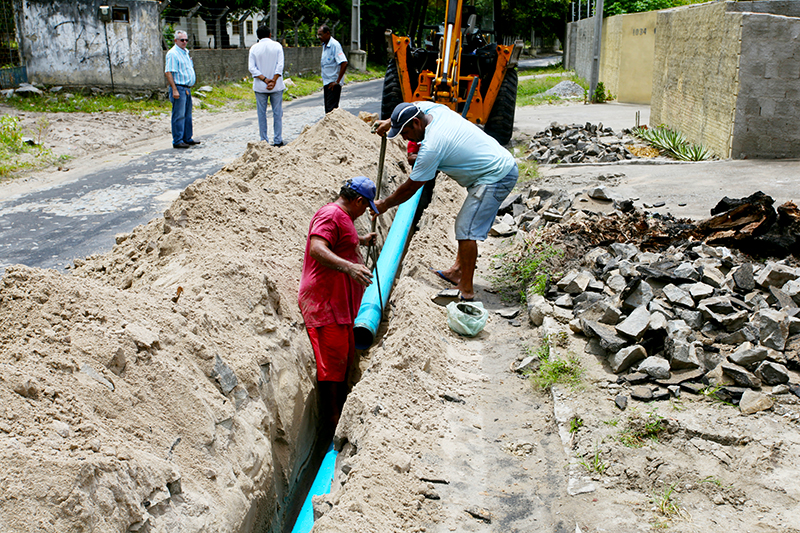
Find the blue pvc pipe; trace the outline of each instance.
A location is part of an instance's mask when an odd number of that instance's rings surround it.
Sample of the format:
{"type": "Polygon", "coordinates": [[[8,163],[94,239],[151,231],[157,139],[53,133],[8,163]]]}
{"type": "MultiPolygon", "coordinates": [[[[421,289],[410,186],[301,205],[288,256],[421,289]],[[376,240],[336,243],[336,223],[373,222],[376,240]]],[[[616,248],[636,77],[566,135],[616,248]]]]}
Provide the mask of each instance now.
{"type": "Polygon", "coordinates": [[[366,290],[354,326],[355,345],[357,349],[368,349],[374,340],[382,315],[382,307],[388,300],[406,245],[423,190],[421,187],[413,197],[399,206],[373,272],[373,282],[366,290]]]}
{"type": "Polygon", "coordinates": [[[313,496],[326,494],[330,492],[334,475],[334,469],[337,453],[333,448],[333,443],[331,443],[324,457],[313,483],[292,530],[292,533],[307,533],[312,529],[314,522],[312,499],[313,496]]]}

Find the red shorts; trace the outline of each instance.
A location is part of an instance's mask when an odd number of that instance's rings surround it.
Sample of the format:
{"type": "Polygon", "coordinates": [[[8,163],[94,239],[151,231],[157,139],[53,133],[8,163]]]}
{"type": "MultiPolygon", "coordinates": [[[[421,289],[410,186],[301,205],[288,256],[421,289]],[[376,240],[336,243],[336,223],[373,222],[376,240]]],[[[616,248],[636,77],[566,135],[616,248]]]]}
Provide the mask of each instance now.
{"type": "Polygon", "coordinates": [[[322,327],[306,327],[313,349],[317,365],[317,381],[345,382],[348,368],[354,358],[355,350],[353,325],[330,324],[322,327]]]}

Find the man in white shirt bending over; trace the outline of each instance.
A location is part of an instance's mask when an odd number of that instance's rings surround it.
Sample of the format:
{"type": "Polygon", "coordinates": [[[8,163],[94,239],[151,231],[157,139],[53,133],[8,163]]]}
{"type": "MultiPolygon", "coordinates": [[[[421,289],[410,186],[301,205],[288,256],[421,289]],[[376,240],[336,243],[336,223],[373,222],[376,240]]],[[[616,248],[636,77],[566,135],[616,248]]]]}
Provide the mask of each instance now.
{"type": "Polygon", "coordinates": [[[266,116],[268,101],[271,101],[273,113],[273,146],[279,147],[284,145],[282,138],[282,97],[285,87],[282,74],[284,66],[284,56],[281,44],[271,39],[271,30],[266,26],[261,26],[256,30],[259,41],[250,48],[249,55],[249,70],[253,77],[253,89],[256,97],[260,140],[269,142],[267,120],[266,116]]]}

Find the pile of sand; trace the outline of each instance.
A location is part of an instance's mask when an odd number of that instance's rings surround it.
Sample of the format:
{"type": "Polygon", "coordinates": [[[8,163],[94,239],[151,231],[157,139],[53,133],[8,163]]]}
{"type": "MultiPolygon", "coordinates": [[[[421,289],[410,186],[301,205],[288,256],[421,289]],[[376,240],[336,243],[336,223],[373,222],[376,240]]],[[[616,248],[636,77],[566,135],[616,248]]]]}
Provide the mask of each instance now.
{"type": "MultiPolygon", "coordinates": [[[[18,266],[8,268],[0,284],[0,465],[5,474],[0,481],[0,531],[160,531],[178,528],[182,531],[249,531],[251,527],[267,527],[285,509],[284,500],[314,440],[316,418],[314,389],[315,365],[295,299],[308,223],[315,210],[334,198],[344,179],[360,174],[375,178],[380,141],[365,123],[338,109],[282,150],[251,143],[241,158],[216,174],[189,186],[161,218],[119,237],[112,252],[78,261],[71,276],[18,266]]],[[[405,152],[399,143],[389,143],[383,193],[393,190],[406,177],[405,152]]],[[[365,231],[369,221],[363,216],[358,225],[365,231]]]]}

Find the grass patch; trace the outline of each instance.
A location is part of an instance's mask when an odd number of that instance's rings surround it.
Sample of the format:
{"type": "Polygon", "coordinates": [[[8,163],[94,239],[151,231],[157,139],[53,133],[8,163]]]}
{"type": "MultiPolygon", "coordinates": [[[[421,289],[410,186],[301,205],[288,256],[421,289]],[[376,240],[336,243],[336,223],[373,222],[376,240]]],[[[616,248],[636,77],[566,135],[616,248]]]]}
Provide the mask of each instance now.
{"type": "Polygon", "coordinates": [[[591,474],[597,474],[602,475],[607,469],[609,465],[605,462],[602,459],[598,445],[595,442],[593,453],[589,456],[583,458],[579,463],[586,468],[587,471],[591,474]]]}
{"type": "Polygon", "coordinates": [[[714,485],[718,487],[722,487],[722,482],[717,478],[713,476],[709,476],[699,481],[699,483],[709,483],[714,485]]]}
{"type": "Polygon", "coordinates": [[[654,519],[652,523],[654,528],[663,529],[667,528],[667,522],[673,518],[682,517],[684,512],[680,505],[672,497],[676,484],[672,484],[665,488],[663,492],[652,494],[650,502],[654,506],[653,510],[659,516],[654,519]],[[661,520],[661,518],[666,519],[666,521],[661,520]]]}
{"type": "Polygon", "coordinates": [[[550,353],[550,347],[549,343],[545,337],[542,342],[537,348],[531,347],[526,348],[526,355],[535,357],[539,361],[545,361],[549,359],[550,353]]]}
{"type": "Polygon", "coordinates": [[[17,171],[42,167],[60,160],[66,160],[67,157],[55,158],[50,150],[42,145],[50,125],[46,118],[39,119],[32,131],[24,132],[19,121],[18,117],[6,115],[0,117],[0,178],[5,178],[17,171]],[[26,143],[23,139],[25,132],[33,139],[35,144],[26,143]]]}
{"type": "Polygon", "coordinates": [[[734,407],[736,406],[732,403],[722,398],[719,394],[722,388],[723,387],[717,386],[708,386],[701,389],[700,394],[707,399],[711,401],[719,404],[734,407]]]}
{"type": "Polygon", "coordinates": [[[658,442],[660,434],[666,429],[666,424],[665,419],[654,410],[649,412],[647,417],[643,418],[637,415],[630,417],[628,420],[629,427],[621,431],[618,436],[619,442],[628,447],[635,448],[639,448],[645,445],[648,441],[653,442],[658,442]]]}
{"type": "MultiPolygon", "coordinates": [[[[238,110],[243,110],[256,109],[255,97],[252,88],[252,81],[248,79],[242,82],[229,82],[223,83],[213,86],[213,90],[208,92],[203,96],[199,98],[196,95],[198,86],[195,86],[193,92],[193,104],[197,106],[199,101],[199,108],[213,111],[217,111],[229,105],[238,110]]],[[[167,110],[171,109],[171,105],[168,100],[165,102],[167,110]]]]}
{"type": "Polygon", "coordinates": [[[561,97],[542,94],[562,81],[573,81],[588,91],[588,83],[582,78],[574,74],[570,76],[564,76],[556,75],[523,80],[518,84],[517,97],[517,106],[537,105],[562,101],[561,97]]]}
{"type": "Polygon", "coordinates": [[[517,181],[517,185],[523,184],[540,179],[538,161],[521,160],[517,162],[519,174],[519,177],[517,181]]]}
{"type": "MultiPolygon", "coordinates": [[[[76,94],[68,97],[68,91],[57,93],[46,93],[42,95],[23,97],[25,98],[14,97],[4,100],[5,104],[22,111],[61,113],[84,112],[88,113],[103,112],[122,112],[136,114],[141,114],[145,112],[157,112],[168,111],[171,107],[169,100],[161,101],[154,94],[151,98],[135,97],[140,99],[118,98],[113,95],[86,95],[76,94]]],[[[166,95],[166,88],[163,93],[166,95]]]]}
{"type": "Polygon", "coordinates": [[[580,428],[584,425],[583,419],[575,415],[570,421],[570,428],[569,432],[572,433],[577,433],[580,428]]]}
{"type": "MultiPolygon", "coordinates": [[[[570,354],[569,359],[551,358],[542,361],[537,371],[532,374],[530,378],[535,387],[546,391],[550,390],[553,385],[558,384],[564,384],[576,387],[580,384],[584,371],[579,360],[574,354],[570,354]]],[[[573,425],[571,421],[571,430],[573,425]]]]}
{"type": "Polygon", "coordinates": [[[498,261],[499,267],[491,278],[493,286],[505,300],[519,300],[523,303],[527,301],[526,292],[530,286],[535,294],[544,294],[548,280],[551,275],[552,262],[557,258],[562,256],[563,252],[551,245],[526,240],[521,249],[496,255],[494,259],[498,261]]]}

